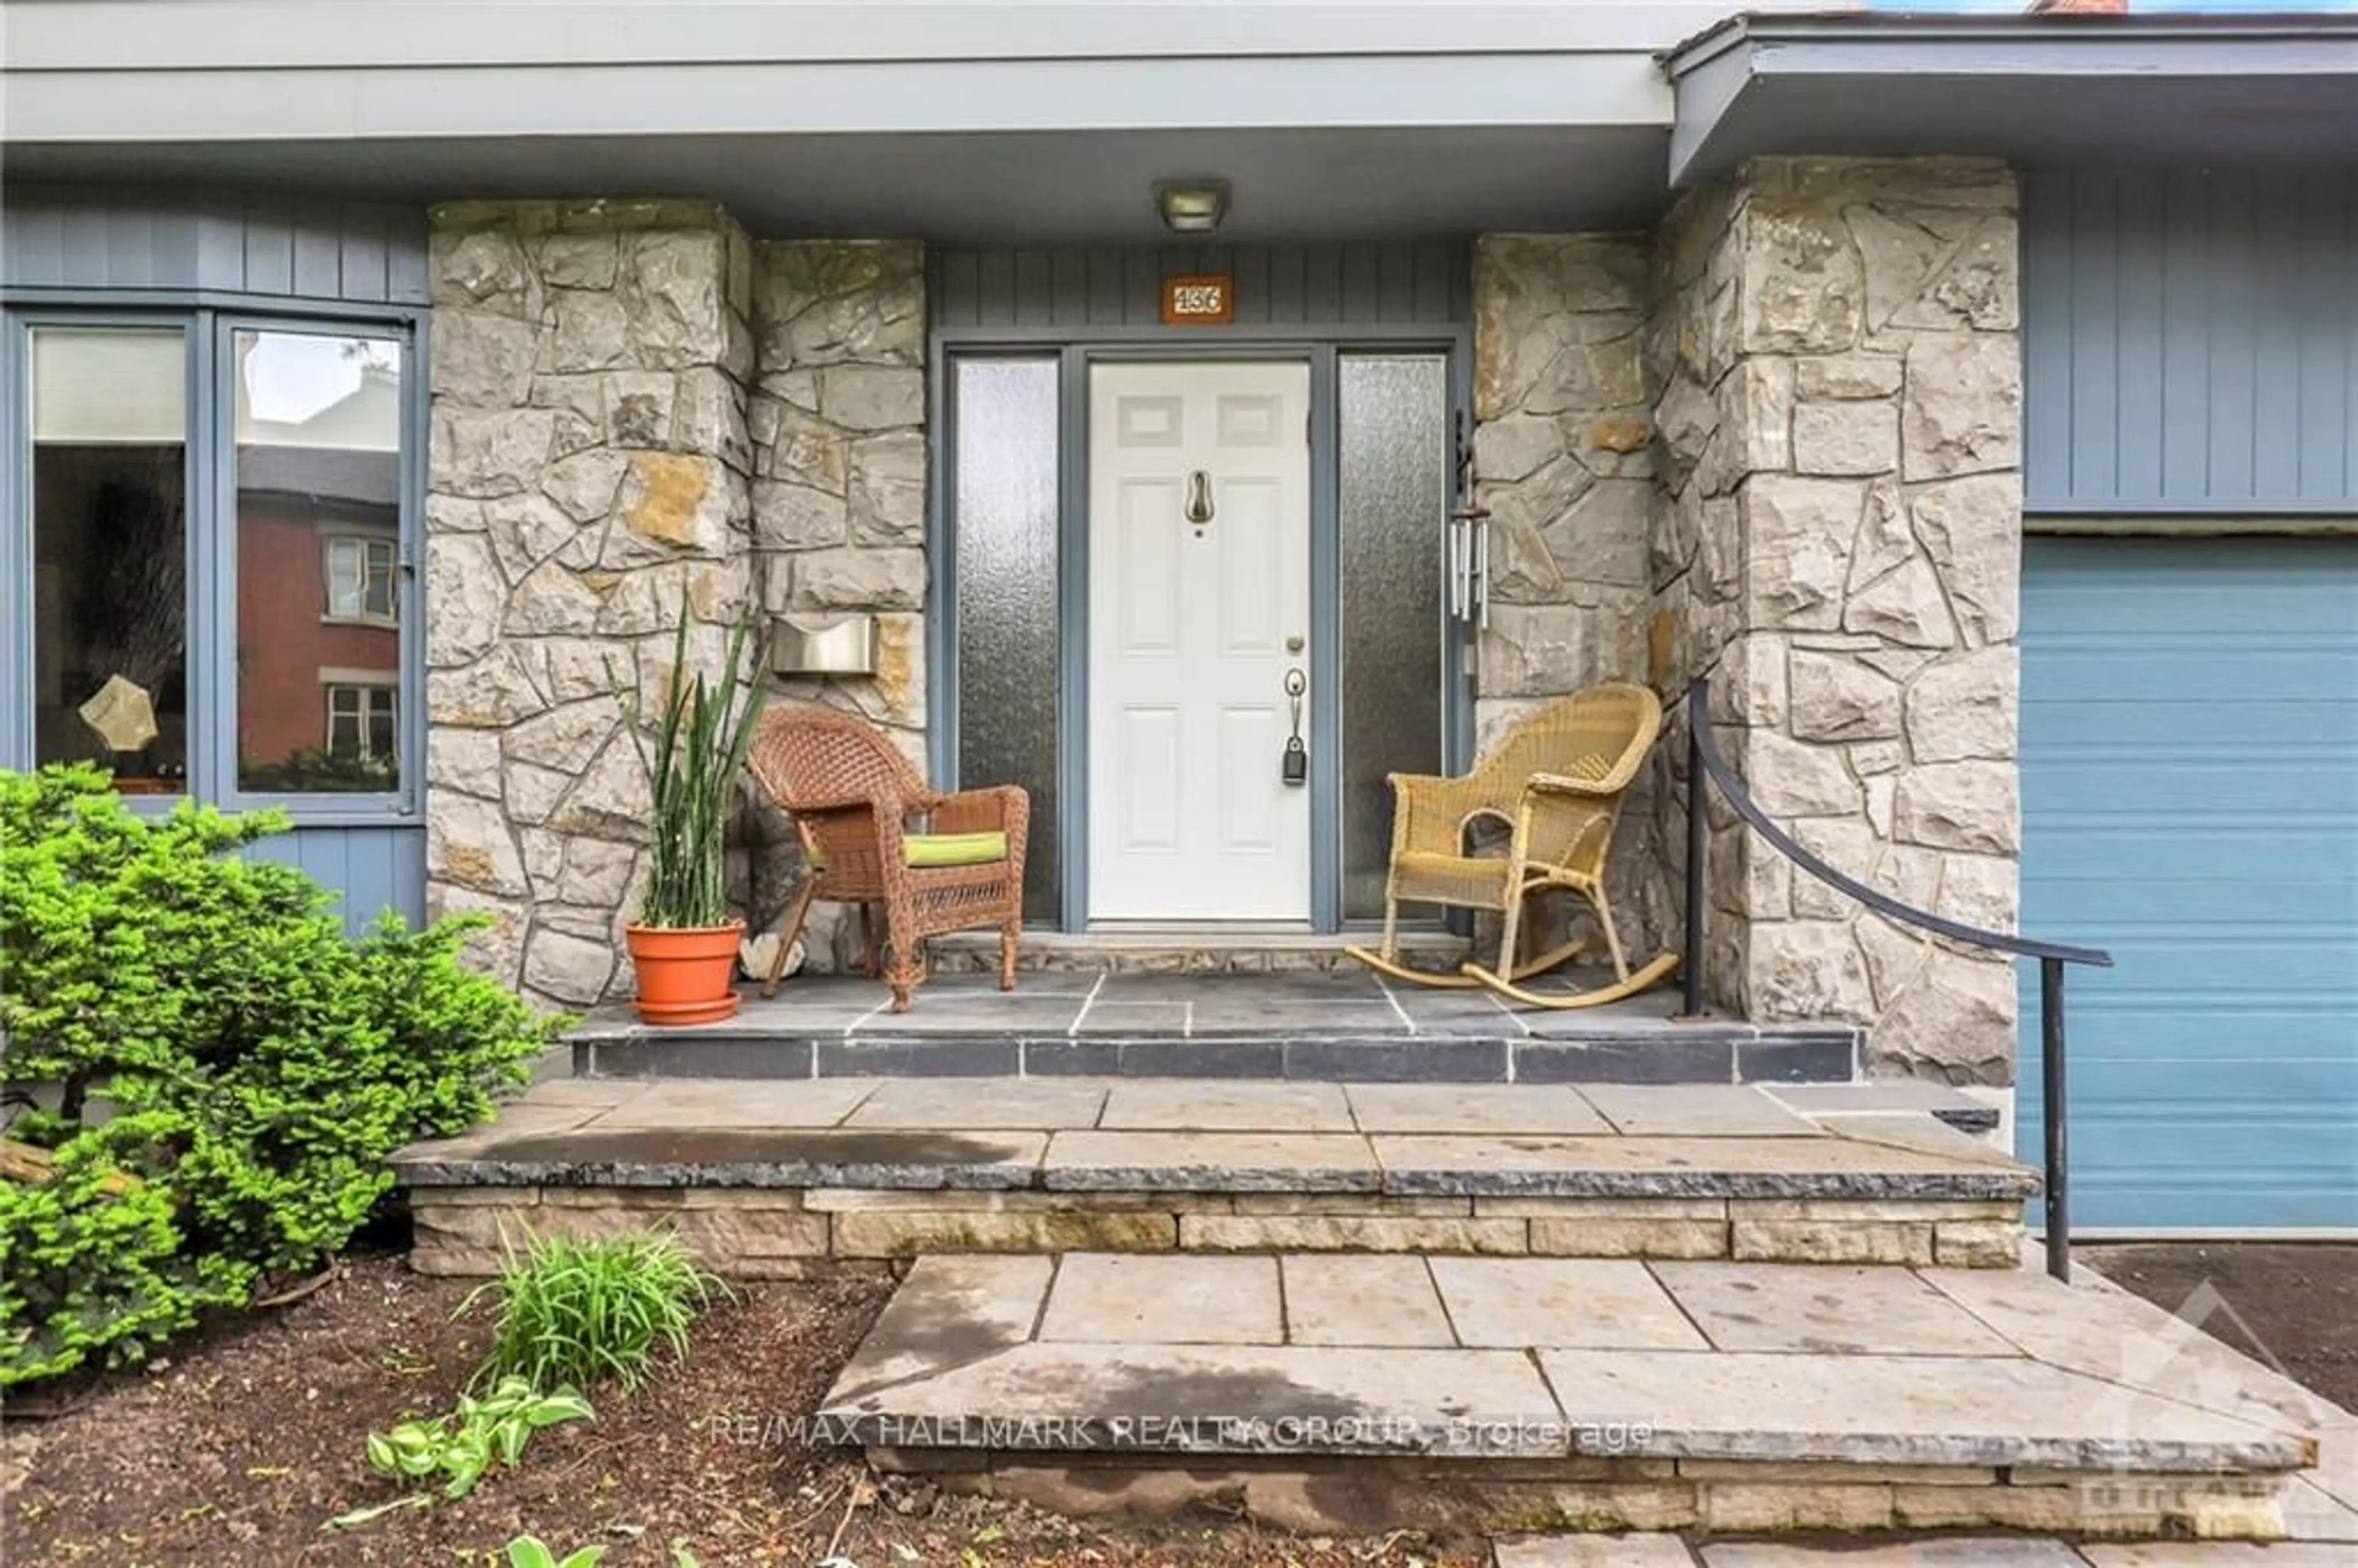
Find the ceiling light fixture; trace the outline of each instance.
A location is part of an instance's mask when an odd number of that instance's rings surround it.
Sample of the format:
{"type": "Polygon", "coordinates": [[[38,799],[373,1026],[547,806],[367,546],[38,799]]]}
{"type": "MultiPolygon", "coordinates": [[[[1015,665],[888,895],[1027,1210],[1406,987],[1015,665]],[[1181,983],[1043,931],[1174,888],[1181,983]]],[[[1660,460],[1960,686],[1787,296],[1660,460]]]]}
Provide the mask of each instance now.
{"type": "Polygon", "coordinates": [[[1166,227],[1178,233],[1201,233],[1215,231],[1225,217],[1230,190],[1225,180],[1190,180],[1167,182],[1155,187],[1156,204],[1166,227]]]}

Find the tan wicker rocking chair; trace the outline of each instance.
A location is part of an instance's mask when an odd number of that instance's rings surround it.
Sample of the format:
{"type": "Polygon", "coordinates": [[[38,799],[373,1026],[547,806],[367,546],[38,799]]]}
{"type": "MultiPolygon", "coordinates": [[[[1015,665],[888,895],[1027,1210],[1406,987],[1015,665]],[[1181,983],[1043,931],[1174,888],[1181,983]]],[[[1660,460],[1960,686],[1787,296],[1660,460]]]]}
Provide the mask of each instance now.
{"type": "Polygon", "coordinates": [[[781,937],[762,992],[772,997],[813,901],[858,903],[867,971],[873,979],[881,968],[869,906],[883,905],[887,955],[881,969],[892,990],[893,1012],[907,1011],[913,989],[924,979],[923,942],[928,936],[958,930],[997,927],[1001,939],[1000,989],[1014,989],[1030,801],[1022,787],[1004,786],[946,794],[931,790],[883,734],[860,718],[827,709],[773,708],[764,715],[747,760],[750,774],[792,816],[810,868],[782,920],[781,937]]]}
{"type": "Polygon", "coordinates": [[[1657,697],[1642,686],[1601,685],[1547,706],[1518,724],[1490,755],[1463,778],[1392,774],[1397,801],[1382,947],[1348,950],[1387,976],[1424,985],[1466,987],[1483,985],[1528,1005],[1560,1009],[1592,1006],[1634,994],[1668,977],[1678,966],[1678,955],[1663,954],[1634,972],[1629,967],[1606,893],[1604,875],[1622,799],[1660,731],[1661,714],[1657,697]],[[1525,900],[1550,886],[1567,888],[1586,899],[1596,912],[1617,979],[1614,984],[1581,993],[1552,993],[1527,990],[1520,982],[1568,961],[1584,946],[1576,940],[1518,963],[1525,900]],[[1494,912],[1503,916],[1497,968],[1468,962],[1455,975],[1417,970],[1400,962],[1397,940],[1399,905],[1407,901],[1494,912]],[[1501,822],[1510,833],[1505,855],[1467,853],[1466,828],[1484,816],[1501,822]]]}

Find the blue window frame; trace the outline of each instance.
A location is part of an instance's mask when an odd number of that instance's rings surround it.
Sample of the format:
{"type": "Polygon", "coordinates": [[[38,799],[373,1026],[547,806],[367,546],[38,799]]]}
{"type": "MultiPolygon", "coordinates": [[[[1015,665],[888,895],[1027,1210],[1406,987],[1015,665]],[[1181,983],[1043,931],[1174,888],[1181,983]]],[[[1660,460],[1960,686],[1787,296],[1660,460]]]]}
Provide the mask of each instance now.
{"type": "Polygon", "coordinates": [[[193,303],[184,308],[110,308],[98,298],[9,308],[0,346],[0,766],[84,758],[112,767],[126,795],[285,807],[300,827],[359,826],[418,818],[424,792],[423,650],[416,559],[423,503],[422,312],[193,303]]]}

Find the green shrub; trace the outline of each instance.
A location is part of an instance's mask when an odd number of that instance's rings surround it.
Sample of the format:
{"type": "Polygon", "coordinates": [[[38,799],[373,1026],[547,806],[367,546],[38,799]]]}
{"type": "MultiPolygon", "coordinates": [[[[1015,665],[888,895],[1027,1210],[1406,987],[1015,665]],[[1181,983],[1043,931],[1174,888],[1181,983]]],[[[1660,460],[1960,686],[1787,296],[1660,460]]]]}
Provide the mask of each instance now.
{"type": "Polygon", "coordinates": [[[697,1267],[685,1247],[670,1233],[651,1232],[583,1239],[555,1234],[531,1238],[521,1251],[508,1248],[499,1277],[472,1292],[460,1310],[495,1291],[502,1305],[490,1353],[477,1379],[521,1377],[535,1386],[588,1385],[611,1375],[631,1390],[643,1384],[656,1349],[667,1346],[676,1357],[686,1353],[689,1324],[715,1292],[726,1293],[726,1286],[697,1267]]]}
{"type": "Polygon", "coordinates": [[[9,1135],[56,1151],[61,1177],[0,1195],[0,1386],[65,1371],[87,1360],[135,1360],[147,1343],[188,1325],[202,1307],[243,1299],[262,1272],[309,1268],[348,1241],[393,1184],[384,1157],[412,1139],[453,1132],[490,1113],[492,1089],[521,1081],[562,1020],[540,1017],[492,981],[461,968],[456,951],[474,924],[455,920],[413,934],[391,920],[358,941],[347,938],[324,891],[300,871],[235,852],[287,823],[274,811],[234,816],[189,803],[161,817],[135,814],[92,768],[0,773],[0,1011],[8,1081],[56,1085],[59,1108],[20,1115],[9,1135]],[[138,1178],[139,1186],[109,1195],[86,1173],[113,1170],[138,1178]]]}
{"type": "Polygon", "coordinates": [[[97,1138],[70,1140],[47,1182],[0,1181],[0,1368],[30,1376],[73,1367],[94,1350],[143,1346],[186,1326],[198,1308],[239,1300],[251,1273],[222,1260],[183,1257],[174,1197],[164,1186],[139,1181],[116,1166],[97,1138]]]}

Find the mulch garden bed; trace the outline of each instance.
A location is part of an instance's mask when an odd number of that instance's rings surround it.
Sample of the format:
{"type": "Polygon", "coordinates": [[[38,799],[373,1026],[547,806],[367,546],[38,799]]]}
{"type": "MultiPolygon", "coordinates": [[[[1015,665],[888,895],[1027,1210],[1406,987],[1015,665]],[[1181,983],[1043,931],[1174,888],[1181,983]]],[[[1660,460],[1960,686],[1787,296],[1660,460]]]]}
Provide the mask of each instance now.
{"type": "Polygon", "coordinates": [[[2278,1369],[2306,1388],[2345,1410],[2358,1411],[2358,1244],[2235,1242],[2082,1246],[2073,1252],[2110,1281],[2175,1314],[2198,1320],[2205,1332],[2278,1369]],[[2205,1286],[2225,1308],[2203,1315],[2205,1286]]]}
{"type": "MultiPolygon", "coordinates": [[[[1412,1536],[1361,1541],[1292,1538],[1216,1517],[1163,1528],[1066,1519],[1018,1504],[947,1495],[913,1478],[871,1476],[856,1452],[798,1445],[785,1423],[813,1411],[890,1292],[872,1275],[748,1287],[698,1320],[692,1354],[633,1396],[595,1391],[596,1422],[538,1433],[520,1470],[493,1473],[469,1498],[390,1513],[350,1531],[323,1531],[331,1516],[401,1495],[362,1458],[364,1434],[406,1416],[444,1411],[483,1352],[490,1305],[454,1317],[470,1284],[412,1275],[395,1256],[355,1259],[331,1284],[297,1303],[221,1325],[142,1368],[16,1398],[6,1430],[0,1553],[9,1564],[386,1565],[504,1563],[504,1543],[529,1530],[561,1550],[601,1541],[611,1568],[674,1568],[673,1542],[687,1544],[706,1568],[813,1568],[831,1552],[859,1568],[944,1564],[953,1568],[1468,1568],[1479,1550],[1444,1551],[1412,1536]]],[[[2115,1282],[2176,1312],[2206,1283],[2230,1308],[2203,1325],[2344,1407],[2358,1406],[2358,1246],[2244,1244],[2083,1247],[2082,1257],[2115,1282]]]]}
{"type": "Polygon", "coordinates": [[[856,1451],[798,1446],[782,1420],[812,1412],[890,1292],[874,1276],[750,1286],[698,1320],[690,1356],[632,1396],[594,1390],[595,1422],[538,1433],[518,1470],[493,1472],[469,1498],[391,1512],[349,1531],[322,1531],[331,1516],[400,1496],[403,1489],[366,1466],[363,1438],[402,1418],[445,1411],[483,1352],[492,1303],[453,1320],[469,1283],[415,1276],[394,1256],[353,1260],[334,1282],[297,1303],[229,1323],[166,1351],[146,1368],[17,1399],[7,1429],[0,1555],[8,1564],[373,1565],[505,1564],[504,1543],[529,1530],[561,1552],[602,1541],[609,1568],[674,1568],[673,1542],[689,1545],[705,1568],[813,1568],[831,1552],[859,1567],[1016,1568],[1197,1568],[1468,1565],[1485,1560],[1477,1552],[1441,1552],[1414,1537],[1354,1541],[1290,1538],[1217,1518],[1160,1529],[1066,1519],[1015,1504],[942,1494],[919,1480],[871,1476],[856,1451]]]}

